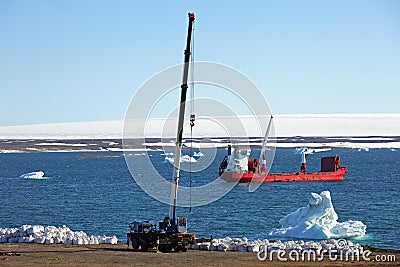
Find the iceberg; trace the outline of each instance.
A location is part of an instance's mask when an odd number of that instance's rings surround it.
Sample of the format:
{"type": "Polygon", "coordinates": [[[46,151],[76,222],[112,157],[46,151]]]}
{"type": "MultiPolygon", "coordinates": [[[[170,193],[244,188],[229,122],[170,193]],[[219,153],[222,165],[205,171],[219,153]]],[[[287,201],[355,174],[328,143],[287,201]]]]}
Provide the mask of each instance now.
{"type": "Polygon", "coordinates": [[[311,197],[306,207],[299,208],[294,212],[282,218],[279,222],[283,227],[278,229],[275,228],[270,231],[268,235],[272,237],[297,238],[300,239],[320,239],[343,238],[359,237],[365,235],[366,231],[366,226],[363,222],[350,220],[345,222],[338,222],[338,216],[334,209],[329,191],[323,191],[321,194],[311,193],[311,197]]]}
{"type": "Polygon", "coordinates": [[[44,174],[44,172],[42,171],[38,171],[34,172],[27,173],[20,175],[20,178],[29,179],[45,179],[44,174]]]}

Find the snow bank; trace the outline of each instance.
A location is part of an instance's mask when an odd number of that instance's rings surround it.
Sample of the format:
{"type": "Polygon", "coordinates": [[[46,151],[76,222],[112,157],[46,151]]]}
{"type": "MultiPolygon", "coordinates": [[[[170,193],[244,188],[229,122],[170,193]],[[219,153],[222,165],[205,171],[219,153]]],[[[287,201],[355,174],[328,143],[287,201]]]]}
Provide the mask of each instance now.
{"type": "Polygon", "coordinates": [[[274,237],[314,239],[323,239],[338,238],[357,237],[365,235],[366,229],[366,225],[360,221],[354,221],[350,220],[342,223],[337,222],[338,216],[334,209],[329,191],[323,191],[321,194],[311,193],[311,197],[306,207],[300,208],[294,212],[282,218],[279,222],[283,227],[279,229],[272,229],[268,235],[274,237]]]}
{"type": "Polygon", "coordinates": [[[44,174],[44,172],[42,171],[35,171],[37,172],[32,172],[23,174],[19,177],[21,178],[28,179],[45,179],[44,174]]]}
{"type": "Polygon", "coordinates": [[[104,235],[100,236],[93,236],[95,235],[88,236],[85,232],[81,231],[73,231],[69,228],[65,226],[60,227],[50,226],[45,227],[40,225],[23,225],[18,228],[0,228],[0,243],[39,243],[54,244],[52,243],[61,244],[77,245],[98,244],[117,244],[118,240],[116,236],[109,237],[104,235]]]}

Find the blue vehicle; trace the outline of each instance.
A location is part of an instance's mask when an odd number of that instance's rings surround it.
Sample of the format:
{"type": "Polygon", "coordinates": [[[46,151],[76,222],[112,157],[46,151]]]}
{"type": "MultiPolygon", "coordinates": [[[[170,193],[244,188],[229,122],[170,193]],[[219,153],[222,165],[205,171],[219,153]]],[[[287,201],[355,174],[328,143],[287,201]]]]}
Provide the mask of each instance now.
{"type": "Polygon", "coordinates": [[[128,248],[131,242],[133,250],[147,251],[150,248],[155,248],[162,252],[170,252],[173,250],[177,252],[179,251],[186,252],[189,245],[195,242],[196,235],[191,233],[187,233],[187,222],[186,217],[180,216],[177,217],[177,223],[175,228],[170,222],[172,222],[167,215],[163,221],[159,222],[158,226],[148,221],[134,221],[129,225],[130,231],[127,235],[127,242],[128,248]]]}

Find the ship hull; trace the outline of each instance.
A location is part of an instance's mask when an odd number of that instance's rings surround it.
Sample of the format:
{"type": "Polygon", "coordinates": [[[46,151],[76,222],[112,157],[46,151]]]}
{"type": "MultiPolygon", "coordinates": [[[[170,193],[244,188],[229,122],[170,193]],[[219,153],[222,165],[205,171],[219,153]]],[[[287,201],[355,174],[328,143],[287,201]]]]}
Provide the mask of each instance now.
{"type": "Polygon", "coordinates": [[[293,172],[271,173],[259,173],[261,174],[250,172],[225,172],[219,177],[228,182],[238,182],[242,183],[255,182],[296,182],[319,181],[332,181],[343,180],[343,177],[346,172],[346,167],[341,167],[335,171],[319,172],[293,172]]]}

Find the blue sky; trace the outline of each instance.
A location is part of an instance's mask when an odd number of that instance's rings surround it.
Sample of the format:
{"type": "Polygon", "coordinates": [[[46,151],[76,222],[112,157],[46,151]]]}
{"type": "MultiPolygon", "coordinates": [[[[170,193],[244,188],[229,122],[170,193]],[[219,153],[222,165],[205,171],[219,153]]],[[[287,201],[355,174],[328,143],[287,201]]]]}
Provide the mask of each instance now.
{"type": "Polygon", "coordinates": [[[0,4],[0,69],[1,111],[0,126],[42,123],[123,119],[130,100],[139,86],[150,77],[165,68],[182,62],[187,29],[187,11],[196,12],[195,49],[195,59],[223,63],[240,70],[254,81],[265,95],[273,112],[277,114],[298,113],[399,113],[400,83],[400,1],[388,1],[351,0],[347,1],[94,1],[12,1],[2,0],[0,4]]]}

